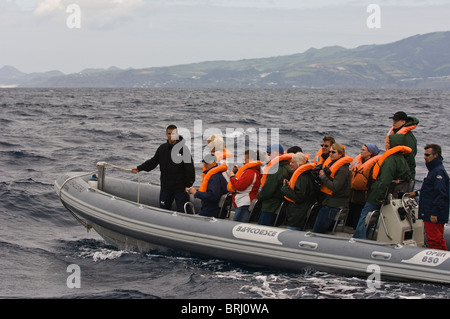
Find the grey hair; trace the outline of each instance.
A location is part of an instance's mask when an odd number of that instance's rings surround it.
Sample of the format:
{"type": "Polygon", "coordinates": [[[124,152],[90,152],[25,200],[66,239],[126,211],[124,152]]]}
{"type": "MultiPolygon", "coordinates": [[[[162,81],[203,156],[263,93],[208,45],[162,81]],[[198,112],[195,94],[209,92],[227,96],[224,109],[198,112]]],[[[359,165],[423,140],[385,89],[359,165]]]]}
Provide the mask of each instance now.
{"type": "Polygon", "coordinates": [[[301,163],[305,163],[307,160],[307,158],[305,154],[301,152],[296,152],[292,157],[291,161],[292,161],[299,164],[301,163]]]}

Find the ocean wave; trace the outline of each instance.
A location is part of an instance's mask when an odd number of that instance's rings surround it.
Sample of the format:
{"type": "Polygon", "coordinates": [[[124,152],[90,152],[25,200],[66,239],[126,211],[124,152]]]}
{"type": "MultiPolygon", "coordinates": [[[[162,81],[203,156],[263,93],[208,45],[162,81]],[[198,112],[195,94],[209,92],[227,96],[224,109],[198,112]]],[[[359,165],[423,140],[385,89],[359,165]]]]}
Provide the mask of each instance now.
{"type": "MultiPolygon", "coordinates": [[[[95,137],[95,140],[99,141],[100,138],[106,138],[105,141],[107,140],[109,144],[110,142],[109,138],[113,137],[120,139],[142,139],[146,137],[141,134],[125,129],[124,130],[118,129],[111,130],[98,128],[87,128],[80,133],[84,135],[95,137]]],[[[66,139],[66,141],[74,142],[77,139],[66,139]]]]}
{"type": "Polygon", "coordinates": [[[5,118],[1,118],[0,121],[1,126],[3,127],[12,123],[13,123],[13,121],[5,118]]]}
{"type": "Polygon", "coordinates": [[[102,291],[98,291],[78,292],[73,294],[69,294],[57,297],[60,299],[161,299],[161,297],[148,293],[143,292],[138,290],[128,289],[114,289],[110,290],[104,289],[99,289],[102,291]]]}
{"type": "Polygon", "coordinates": [[[78,256],[82,258],[92,258],[93,262],[98,262],[108,260],[112,260],[120,258],[122,255],[131,253],[125,251],[106,248],[97,248],[93,249],[88,247],[84,247],[80,249],[78,256]]]}
{"type": "Polygon", "coordinates": [[[0,182],[0,196],[2,199],[2,212],[0,219],[4,223],[9,225],[11,234],[22,227],[27,227],[26,236],[38,236],[42,237],[42,233],[46,234],[46,227],[60,227],[78,224],[59,203],[58,197],[53,188],[53,184],[44,180],[35,180],[32,178],[25,178],[27,179],[11,180],[0,182]]]}
{"type": "Polygon", "coordinates": [[[11,146],[11,148],[16,147],[20,147],[20,144],[16,144],[8,142],[0,141],[0,147],[10,148],[11,146]]]}
{"type": "Polygon", "coordinates": [[[410,283],[381,282],[379,288],[368,287],[366,279],[362,278],[330,275],[330,274],[310,269],[303,274],[293,273],[258,274],[257,276],[247,275],[247,279],[250,283],[242,286],[241,291],[242,294],[253,298],[286,299],[425,299],[431,297],[424,292],[423,284],[410,283]]]}
{"type": "Polygon", "coordinates": [[[10,151],[0,151],[0,153],[4,160],[6,159],[10,161],[10,165],[22,166],[23,167],[26,163],[25,167],[29,167],[30,162],[40,162],[38,163],[47,162],[53,162],[56,160],[49,157],[32,151],[24,150],[12,150],[10,151]]]}
{"type": "MultiPolygon", "coordinates": [[[[168,90],[159,90],[25,89],[6,90],[2,105],[0,155],[2,178],[0,182],[0,266],[3,270],[0,296],[84,298],[278,298],[294,299],[369,298],[449,298],[446,286],[417,283],[383,282],[380,290],[368,290],[364,279],[333,275],[306,269],[295,273],[248,267],[221,260],[205,258],[167,250],[138,253],[125,252],[112,247],[93,231],[87,232],[61,204],[53,188],[53,179],[67,171],[93,171],[97,161],[104,160],[115,165],[132,167],[151,157],[161,143],[165,142],[165,128],[170,124],[190,128],[198,118],[203,121],[202,132],[191,132],[193,138],[201,137],[207,128],[218,127],[225,134],[225,128],[279,128],[281,142],[285,148],[298,144],[306,154],[315,155],[324,135],[335,135],[338,142],[344,144],[349,156],[355,156],[363,143],[375,143],[382,149],[387,131],[392,123],[389,119],[394,111],[401,110],[419,118],[420,124],[415,132],[419,145],[425,145],[430,139],[444,141],[450,135],[445,129],[450,110],[447,106],[449,97],[448,91],[382,90],[168,90]],[[82,290],[68,292],[65,284],[67,264],[80,264],[83,278],[82,290]]],[[[416,177],[420,179],[426,176],[426,168],[419,154],[417,162],[416,177]]],[[[143,178],[159,182],[159,168],[143,178]]],[[[202,166],[198,164],[196,185],[200,183],[202,166]]],[[[450,148],[443,148],[443,158],[450,158],[450,148]]],[[[231,138],[239,138],[241,133],[231,133],[231,138]]],[[[109,169],[107,174],[117,174],[109,169]]]]}

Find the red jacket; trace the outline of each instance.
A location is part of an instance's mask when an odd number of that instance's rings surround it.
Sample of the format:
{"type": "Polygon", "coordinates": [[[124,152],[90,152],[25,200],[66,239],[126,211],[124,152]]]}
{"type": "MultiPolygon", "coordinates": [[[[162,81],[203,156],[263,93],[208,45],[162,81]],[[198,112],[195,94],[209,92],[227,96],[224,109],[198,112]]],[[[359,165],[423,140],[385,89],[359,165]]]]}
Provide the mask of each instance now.
{"type": "Polygon", "coordinates": [[[238,207],[248,205],[250,205],[251,201],[256,198],[261,184],[261,174],[258,168],[250,168],[245,170],[239,178],[232,176],[230,179],[231,184],[236,191],[233,195],[233,203],[234,207],[238,207]]]}

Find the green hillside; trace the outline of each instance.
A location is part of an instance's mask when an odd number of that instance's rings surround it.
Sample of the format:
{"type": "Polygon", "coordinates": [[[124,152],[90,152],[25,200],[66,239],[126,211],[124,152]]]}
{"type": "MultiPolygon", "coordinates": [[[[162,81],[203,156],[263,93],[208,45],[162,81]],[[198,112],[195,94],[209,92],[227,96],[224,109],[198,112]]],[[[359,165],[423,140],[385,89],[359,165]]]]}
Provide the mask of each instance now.
{"type": "Polygon", "coordinates": [[[319,49],[312,48],[302,53],[284,56],[234,61],[214,61],[166,67],[122,70],[116,68],[52,77],[34,77],[18,84],[24,87],[167,87],[190,88],[303,88],[317,87],[324,88],[434,88],[445,89],[450,88],[450,32],[436,32],[427,34],[413,36],[396,42],[383,45],[367,45],[352,49],[347,49],[337,46],[327,47],[319,49]]]}

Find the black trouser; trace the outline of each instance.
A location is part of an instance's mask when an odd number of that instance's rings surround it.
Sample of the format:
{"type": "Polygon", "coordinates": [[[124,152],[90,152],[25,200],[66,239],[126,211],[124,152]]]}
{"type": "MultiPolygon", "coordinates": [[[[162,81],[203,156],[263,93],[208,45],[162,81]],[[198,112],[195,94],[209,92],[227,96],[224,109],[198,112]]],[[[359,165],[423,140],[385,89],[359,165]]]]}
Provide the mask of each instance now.
{"type": "MultiPolygon", "coordinates": [[[[175,200],[176,205],[177,207],[177,211],[180,212],[184,213],[184,206],[186,202],[189,202],[189,195],[184,191],[180,192],[172,193],[162,190],[160,192],[160,208],[171,210],[172,208],[173,201],[175,200]]],[[[188,206],[187,211],[189,214],[193,214],[190,206],[188,206]]]]}

